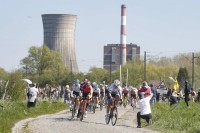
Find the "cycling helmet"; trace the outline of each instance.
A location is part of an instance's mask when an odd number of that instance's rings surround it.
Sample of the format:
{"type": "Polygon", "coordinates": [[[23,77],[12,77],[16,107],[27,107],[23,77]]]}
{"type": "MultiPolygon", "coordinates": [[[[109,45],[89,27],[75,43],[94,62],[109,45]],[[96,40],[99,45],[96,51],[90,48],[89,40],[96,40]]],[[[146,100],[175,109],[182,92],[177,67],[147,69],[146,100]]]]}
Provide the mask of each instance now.
{"type": "Polygon", "coordinates": [[[98,84],[95,82],[93,82],[92,85],[93,88],[98,88],[98,84]]]}
{"type": "Polygon", "coordinates": [[[105,86],[102,84],[100,84],[100,88],[103,88],[105,86]]]}
{"type": "Polygon", "coordinates": [[[92,86],[94,86],[98,83],[94,82],[93,81],[92,86]]]}
{"type": "Polygon", "coordinates": [[[81,82],[77,79],[73,81],[75,82],[74,83],[77,85],[81,82]]]}
{"type": "Polygon", "coordinates": [[[88,79],[85,79],[84,82],[85,83],[89,81],[88,79]]]}
{"type": "Polygon", "coordinates": [[[89,80],[85,80],[85,84],[87,85],[91,85],[91,82],[89,80]]]}
{"type": "Polygon", "coordinates": [[[120,81],[119,80],[115,80],[114,83],[115,86],[119,86],[120,85],[120,81]]]}
{"type": "Polygon", "coordinates": [[[66,85],[66,88],[69,88],[69,85],[66,85]]]}

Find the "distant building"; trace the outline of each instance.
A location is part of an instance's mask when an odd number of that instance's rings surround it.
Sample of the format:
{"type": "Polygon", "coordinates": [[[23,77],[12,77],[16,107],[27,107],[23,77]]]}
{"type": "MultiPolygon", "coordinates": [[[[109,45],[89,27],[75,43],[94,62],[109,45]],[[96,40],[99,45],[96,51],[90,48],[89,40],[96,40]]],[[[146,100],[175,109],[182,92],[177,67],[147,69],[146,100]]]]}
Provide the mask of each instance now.
{"type": "MultiPolygon", "coordinates": [[[[113,71],[120,67],[120,63],[121,61],[120,56],[121,58],[120,54],[120,50],[121,44],[107,44],[107,46],[104,46],[104,57],[103,61],[104,59],[103,65],[104,69],[108,70],[109,71],[113,71]]],[[[138,46],[135,44],[129,43],[131,44],[126,44],[126,61],[127,61],[135,59],[135,58],[140,56],[140,46],[138,46]]]]}

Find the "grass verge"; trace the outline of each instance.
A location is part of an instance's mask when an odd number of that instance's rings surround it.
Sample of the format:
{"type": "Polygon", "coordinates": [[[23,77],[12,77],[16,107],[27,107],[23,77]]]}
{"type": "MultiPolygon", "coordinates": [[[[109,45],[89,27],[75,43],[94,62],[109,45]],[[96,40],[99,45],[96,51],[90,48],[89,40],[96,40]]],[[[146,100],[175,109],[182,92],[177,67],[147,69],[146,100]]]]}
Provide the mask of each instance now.
{"type": "Polygon", "coordinates": [[[3,109],[0,109],[0,133],[7,133],[11,132],[11,128],[13,127],[15,123],[23,119],[29,118],[30,117],[34,117],[45,114],[50,114],[58,112],[62,110],[67,109],[67,106],[64,104],[60,102],[54,102],[54,103],[46,101],[41,102],[37,102],[37,103],[36,107],[28,109],[27,107],[27,103],[26,101],[22,102],[10,102],[6,101],[8,102],[0,102],[4,107],[3,109]]]}
{"type": "Polygon", "coordinates": [[[189,103],[190,107],[187,107],[184,101],[181,101],[181,102],[175,105],[169,106],[169,104],[165,103],[157,103],[157,104],[152,106],[152,110],[153,120],[154,121],[153,125],[147,127],[149,128],[160,131],[160,132],[165,133],[200,133],[200,127],[199,129],[200,121],[200,104],[191,102],[189,103]]]}

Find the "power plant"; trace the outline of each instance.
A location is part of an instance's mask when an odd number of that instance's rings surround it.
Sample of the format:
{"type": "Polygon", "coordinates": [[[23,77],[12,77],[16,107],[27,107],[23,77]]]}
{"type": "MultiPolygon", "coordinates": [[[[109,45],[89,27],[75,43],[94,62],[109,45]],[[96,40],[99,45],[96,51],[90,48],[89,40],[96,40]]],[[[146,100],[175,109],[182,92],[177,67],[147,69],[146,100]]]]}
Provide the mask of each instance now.
{"type": "Polygon", "coordinates": [[[68,14],[43,14],[42,16],[44,35],[44,45],[46,45],[52,50],[59,52],[66,67],[68,67],[73,73],[77,73],[79,72],[76,58],[75,45],[75,30],[77,17],[76,15],[68,14]]]}
{"type": "Polygon", "coordinates": [[[104,46],[104,59],[103,65],[104,69],[105,69],[111,72],[112,71],[114,71],[120,67],[120,65],[125,65],[127,61],[131,60],[138,59],[140,55],[140,46],[139,46],[136,44],[131,44],[133,43],[127,44],[126,39],[126,5],[124,4],[122,5],[121,6],[121,20],[120,37],[120,44],[107,44],[107,46],[104,46]]]}

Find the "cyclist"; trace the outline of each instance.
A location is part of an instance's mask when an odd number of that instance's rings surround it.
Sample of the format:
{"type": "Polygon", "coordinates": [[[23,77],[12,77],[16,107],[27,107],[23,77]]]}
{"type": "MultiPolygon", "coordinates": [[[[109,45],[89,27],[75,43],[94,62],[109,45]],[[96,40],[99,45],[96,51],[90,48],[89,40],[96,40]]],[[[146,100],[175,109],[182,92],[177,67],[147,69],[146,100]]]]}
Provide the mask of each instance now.
{"type": "Polygon", "coordinates": [[[100,90],[97,83],[95,82],[92,83],[93,90],[92,99],[94,99],[94,100],[96,104],[96,106],[95,104],[96,108],[98,108],[98,104],[99,100],[100,90]]]}
{"type": "MultiPolygon", "coordinates": [[[[88,100],[92,97],[91,96],[93,89],[91,85],[91,82],[87,79],[86,78],[82,87],[82,99],[88,99],[86,106],[86,110],[87,108],[87,107],[90,101],[88,100]]],[[[77,117],[79,117],[80,113],[80,107],[79,105],[79,109],[77,117]]],[[[85,117],[87,117],[87,110],[84,116],[85,117]]]]}
{"type": "Polygon", "coordinates": [[[100,96],[102,104],[104,103],[105,93],[105,88],[103,84],[100,84],[100,96]]]}
{"type": "Polygon", "coordinates": [[[137,100],[137,96],[138,92],[137,88],[135,88],[131,86],[128,88],[130,88],[130,92],[129,90],[131,104],[132,108],[134,106],[136,106],[137,100]],[[132,99],[134,99],[134,101],[135,105],[132,105],[132,99]]]}
{"type": "Polygon", "coordinates": [[[72,104],[72,108],[74,105],[78,105],[75,107],[77,107],[76,109],[76,111],[77,109],[76,114],[78,113],[78,109],[77,108],[78,108],[80,103],[78,97],[80,97],[81,90],[80,86],[80,82],[77,78],[75,81],[74,79],[74,84],[72,86],[73,91],[72,104]]]}
{"type": "Polygon", "coordinates": [[[108,85],[105,85],[105,108],[107,106],[108,102],[109,90],[109,89],[108,85]]]}
{"type": "Polygon", "coordinates": [[[128,102],[128,97],[129,91],[127,87],[124,87],[123,91],[122,92],[123,99],[123,103],[128,102]]]}
{"type": "Polygon", "coordinates": [[[120,85],[120,81],[119,80],[115,80],[114,83],[113,82],[109,88],[109,93],[107,99],[108,97],[107,101],[108,99],[108,105],[106,111],[106,118],[108,116],[110,111],[110,107],[112,103],[111,102],[111,98],[115,98],[116,102],[116,105],[118,105],[118,103],[122,96],[122,89],[120,85]]]}

